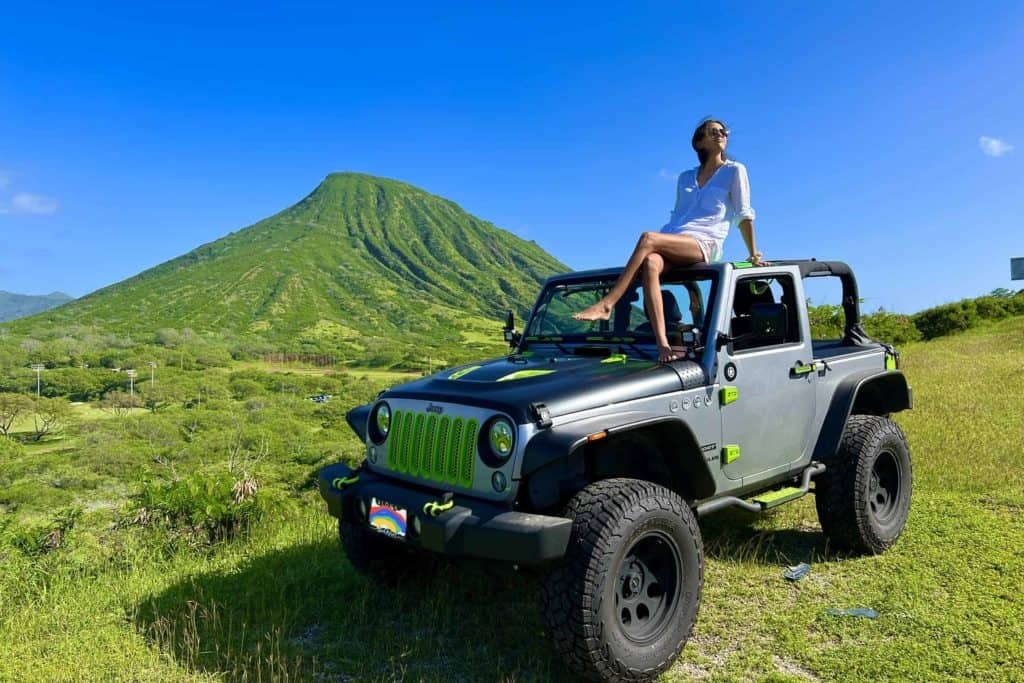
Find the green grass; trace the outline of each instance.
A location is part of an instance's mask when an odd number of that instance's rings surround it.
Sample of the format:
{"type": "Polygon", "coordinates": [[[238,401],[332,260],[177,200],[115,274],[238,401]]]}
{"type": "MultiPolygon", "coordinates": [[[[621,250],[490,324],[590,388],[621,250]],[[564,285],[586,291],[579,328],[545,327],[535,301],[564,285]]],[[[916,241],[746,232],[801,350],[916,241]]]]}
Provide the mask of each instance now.
{"type": "MultiPolygon", "coordinates": [[[[335,529],[316,494],[296,482],[313,464],[294,467],[282,463],[306,450],[275,444],[260,471],[284,493],[250,535],[207,550],[168,549],[152,531],[114,527],[119,509],[94,506],[71,532],[68,546],[34,559],[0,545],[0,680],[118,680],[571,681],[544,635],[536,609],[536,577],[478,563],[449,564],[388,591],[355,575],[337,548],[335,529]]],[[[916,484],[910,520],[902,539],[885,555],[867,558],[835,556],[821,535],[810,496],[760,517],[727,510],[702,522],[707,561],[703,603],[694,636],[664,681],[904,681],[1019,680],[1024,667],[1024,601],[1018,592],[1024,580],[1024,424],[1019,416],[1024,394],[1024,317],[904,349],[904,366],[914,390],[915,409],[897,417],[911,444],[916,484]],[[877,620],[826,615],[825,608],[870,607],[880,612],[877,620]],[[795,585],[782,578],[786,565],[809,561],[812,573],[795,585]]],[[[0,468],[9,481],[0,491],[45,479],[77,456],[83,479],[101,479],[105,498],[117,501],[116,474],[134,465],[101,448],[90,452],[82,434],[81,452],[20,455],[0,468]],[[102,453],[115,460],[105,471],[102,453]]],[[[126,419],[95,421],[93,429],[124,428],[124,444],[147,438],[126,419]]],[[[281,398],[274,411],[296,410],[295,416],[312,423],[313,407],[281,398]]],[[[181,462],[198,464],[218,447],[209,440],[181,462]]],[[[357,457],[352,441],[337,440],[345,458],[357,457]]],[[[70,495],[89,498],[89,491],[69,486],[70,495]]],[[[17,514],[42,514],[26,502],[17,514]]],[[[133,418],[137,425],[155,418],[146,414],[133,418]]]]}

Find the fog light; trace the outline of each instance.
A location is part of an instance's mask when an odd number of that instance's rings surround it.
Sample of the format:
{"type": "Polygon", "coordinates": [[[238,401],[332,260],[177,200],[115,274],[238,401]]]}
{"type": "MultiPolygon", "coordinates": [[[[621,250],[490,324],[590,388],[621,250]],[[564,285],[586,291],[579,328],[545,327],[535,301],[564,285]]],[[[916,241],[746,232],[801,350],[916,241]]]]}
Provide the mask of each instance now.
{"type": "Polygon", "coordinates": [[[422,531],[422,524],[420,518],[417,516],[415,516],[412,523],[413,531],[416,536],[420,536],[422,531]]]}
{"type": "Polygon", "coordinates": [[[500,493],[505,491],[507,484],[507,480],[505,476],[502,472],[498,471],[493,473],[492,478],[492,487],[496,492],[500,493]]]}
{"type": "Polygon", "coordinates": [[[359,512],[361,520],[366,520],[368,515],[368,509],[365,501],[361,500],[359,502],[359,512]]]}

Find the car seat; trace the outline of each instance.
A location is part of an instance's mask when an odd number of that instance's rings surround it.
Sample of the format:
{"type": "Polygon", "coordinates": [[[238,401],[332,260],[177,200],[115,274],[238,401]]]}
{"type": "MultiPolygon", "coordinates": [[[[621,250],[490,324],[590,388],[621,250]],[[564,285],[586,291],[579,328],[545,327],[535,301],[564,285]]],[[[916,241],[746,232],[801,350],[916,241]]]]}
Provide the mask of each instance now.
{"type": "MultiPolygon", "coordinates": [[[[666,335],[670,345],[677,345],[681,344],[680,326],[683,316],[675,296],[673,292],[666,289],[661,289],[663,314],[665,319],[666,335]]],[[[652,334],[654,330],[650,321],[649,321],[640,325],[636,328],[635,332],[639,334],[652,334]]]]}
{"type": "MultiPolygon", "coordinates": [[[[752,327],[751,309],[756,304],[770,304],[775,303],[774,296],[770,286],[770,282],[765,280],[744,280],[738,283],[733,300],[733,316],[731,320],[730,335],[734,338],[751,333],[752,327]]],[[[753,340],[734,341],[733,350],[748,348],[753,344],[753,340]]]]}

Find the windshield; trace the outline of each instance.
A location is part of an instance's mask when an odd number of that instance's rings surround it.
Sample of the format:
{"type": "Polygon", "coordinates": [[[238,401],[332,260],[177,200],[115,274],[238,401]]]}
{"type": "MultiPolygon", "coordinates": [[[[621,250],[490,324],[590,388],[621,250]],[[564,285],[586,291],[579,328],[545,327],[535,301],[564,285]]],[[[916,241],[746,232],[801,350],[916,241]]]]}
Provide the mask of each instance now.
{"type": "MultiPolygon", "coordinates": [[[[655,344],[650,320],[646,312],[644,288],[637,281],[615,305],[609,321],[581,321],[573,319],[573,314],[595,303],[611,289],[615,278],[576,282],[556,283],[546,288],[526,330],[526,342],[553,342],[623,342],[641,344],[655,344]]],[[[661,284],[662,306],[665,314],[666,332],[670,345],[695,345],[706,327],[713,280],[713,272],[674,273],[661,284]]]]}

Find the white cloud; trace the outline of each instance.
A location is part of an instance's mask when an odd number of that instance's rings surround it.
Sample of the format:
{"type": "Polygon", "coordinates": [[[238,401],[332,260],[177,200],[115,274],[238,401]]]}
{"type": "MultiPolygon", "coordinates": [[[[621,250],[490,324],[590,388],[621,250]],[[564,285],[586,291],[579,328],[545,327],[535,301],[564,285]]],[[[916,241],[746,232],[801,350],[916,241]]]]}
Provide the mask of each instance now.
{"type": "Polygon", "coordinates": [[[993,157],[1001,157],[1013,150],[1014,146],[999,138],[984,136],[980,136],[978,142],[979,146],[982,152],[988,156],[993,157]]]}
{"type": "Polygon", "coordinates": [[[58,204],[56,200],[42,195],[21,192],[14,195],[11,200],[10,211],[14,213],[32,214],[39,215],[47,215],[55,213],[58,208],[58,204]]]}
{"type": "Polygon", "coordinates": [[[673,181],[677,180],[679,174],[664,168],[661,168],[658,173],[658,177],[664,180],[669,180],[673,181]]]}

